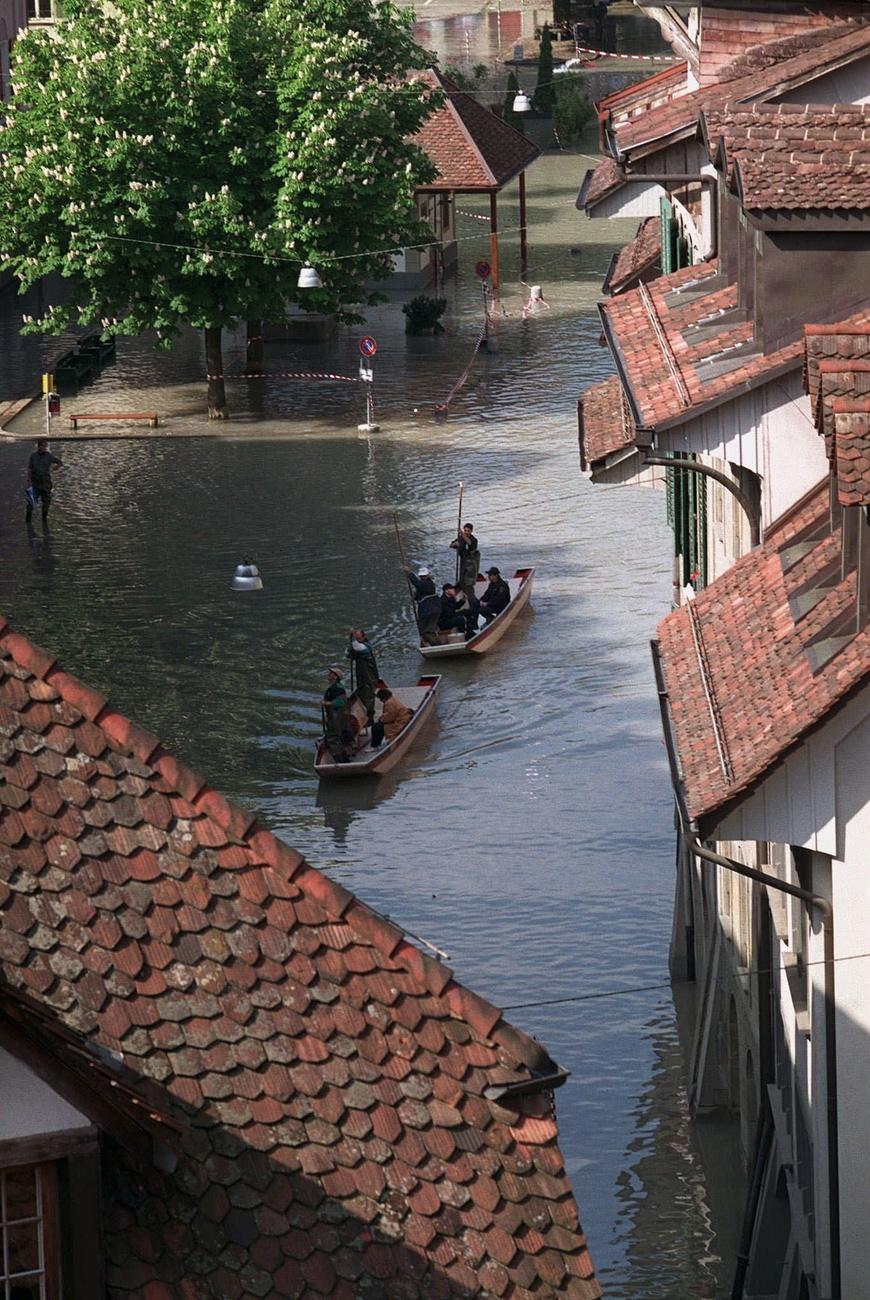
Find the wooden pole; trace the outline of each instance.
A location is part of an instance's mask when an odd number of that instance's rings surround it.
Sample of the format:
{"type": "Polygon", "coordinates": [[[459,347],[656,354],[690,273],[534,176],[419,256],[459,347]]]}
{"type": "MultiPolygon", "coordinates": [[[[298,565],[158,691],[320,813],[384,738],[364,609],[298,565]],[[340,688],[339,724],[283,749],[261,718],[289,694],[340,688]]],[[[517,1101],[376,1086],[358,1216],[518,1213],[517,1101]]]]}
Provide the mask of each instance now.
{"type": "Polygon", "coordinates": [[[499,253],[498,234],[497,192],[493,190],[490,194],[490,252],[491,274],[491,290],[494,303],[499,301],[500,295],[499,253]]]}
{"type": "Polygon", "coordinates": [[[405,554],[398,521],[398,513],[394,512],[393,519],[399,551],[401,564],[405,577],[409,595],[412,605],[412,611],[415,623],[417,622],[417,609],[413,589],[408,576],[405,571],[406,565],[405,554]]]}
{"type": "Polygon", "coordinates": [[[527,271],[527,259],[528,255],[527,234],[526,195],[525,173],[523,170],[519,176],[519,208],[521,277],[525,278],[527,271]]]}
{"type": "Polygon", "coordinates": [[[461,559],[458,547],[458,540],[461,536],[462,522],[463,486],[462,482],[459,483],[459,496],[458,515],[457,532],[456,536],[457,540],[457,547],[455,571],[455,583],[459,585],[460,575],[461,559]]]}

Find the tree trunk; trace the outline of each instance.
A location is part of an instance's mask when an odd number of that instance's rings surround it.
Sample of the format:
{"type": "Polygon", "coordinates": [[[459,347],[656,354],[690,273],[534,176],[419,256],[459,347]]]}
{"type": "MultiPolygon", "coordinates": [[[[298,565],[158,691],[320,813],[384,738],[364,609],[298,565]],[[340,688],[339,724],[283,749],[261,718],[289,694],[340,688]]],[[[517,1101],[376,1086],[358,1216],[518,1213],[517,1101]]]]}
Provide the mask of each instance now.
{"type": "Polygon", "coordinates": [[[209,327],[204,330],[205,338],[206,360],[208,387],[207,394],[209,420],[224,420],[228,418],[222,352],[222,331],[220,327],[209,327]]]}
{"type": "Polygon", "coordinates": [[[263,353],[262,320],[247,320],[247,344],[246,367],[248,374],[263,374],[263,353]]]}

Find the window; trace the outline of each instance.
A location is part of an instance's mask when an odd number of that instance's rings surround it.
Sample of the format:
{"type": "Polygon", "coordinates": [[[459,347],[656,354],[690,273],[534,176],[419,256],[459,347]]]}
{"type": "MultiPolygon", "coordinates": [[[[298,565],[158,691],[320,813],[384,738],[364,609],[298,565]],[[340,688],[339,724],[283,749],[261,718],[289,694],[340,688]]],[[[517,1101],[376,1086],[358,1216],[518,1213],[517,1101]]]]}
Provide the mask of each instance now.
{"type": "Polygon", "coordinates": [[[28,15],[28,19],[48,21],[52,20],[54,16],[54,5],[53,0],[28,0],[27,9],[28,15]]]}
{"type": "Polygon", "coordinates": [[[2,1241],[2,1255],[0,1259],[0,1300],[59,1300],[56,1228],[57,1224],[54,1165],[39,1165],[14,1168],[0,1171],[0,1237],[2,1241]]]}

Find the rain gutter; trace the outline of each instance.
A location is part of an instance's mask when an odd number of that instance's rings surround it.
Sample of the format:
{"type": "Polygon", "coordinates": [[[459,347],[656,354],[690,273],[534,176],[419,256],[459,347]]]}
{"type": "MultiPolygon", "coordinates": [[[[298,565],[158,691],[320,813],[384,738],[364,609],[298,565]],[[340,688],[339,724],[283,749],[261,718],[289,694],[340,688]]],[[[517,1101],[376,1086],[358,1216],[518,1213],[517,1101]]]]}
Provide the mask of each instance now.
{"type": "MultiPolygon", "coordinates": [[[[686,848],[697,860],[724,868],[758,883],[801,900],[808,908],[816,908],[823,933],[825,1050],[827,1122],[827,1159],[831,1286],[829,1300],[841,1300],[840,1279],[840,1238],[836,1034],[834,975],[833,908],[828,899],[715,852],[700,842],[698,822],[688,813],[684,780],[677,749],[669,693],[665,682],[659,641],[650,642],[666,749],[679,823],[680,836],[686,848]]],[[[732,1295],[742,1296],[742,1285],[748,1266],[752,1228],[745,1225],[738,1256],[738,1270],[732,1295]],[[740,1291],[735,1290],[739,1279],[740,1291]]]]}

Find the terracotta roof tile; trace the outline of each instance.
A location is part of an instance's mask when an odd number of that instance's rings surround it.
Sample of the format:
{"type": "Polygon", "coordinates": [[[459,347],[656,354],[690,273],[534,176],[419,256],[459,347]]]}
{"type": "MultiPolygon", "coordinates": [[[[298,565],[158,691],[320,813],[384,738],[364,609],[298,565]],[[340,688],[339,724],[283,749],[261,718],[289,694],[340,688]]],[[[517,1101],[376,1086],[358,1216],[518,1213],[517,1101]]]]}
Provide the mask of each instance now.
{"type": "Polygon", "coordinates": [[[807,326],[806,331],[805,383],[810,396],[817,428],[824,437],[827,452],[837,478],[839,502],[844,505],[870,504],[870,467],[867,463],[867,437],[866,418],[870,412],[870,313],[861,313],[833,326],[807,326]]]}
{"type": "Polygon", "coordinates": [[[661,219],[656,216],[649,216],[641,222],[634,238],[614,257],[601,290],[614,296],[633,287],[642,279],[647,279],[659,273],[661,261],[661,219]]]}
{"type": "Polygon", "coordinates": [[[627,411],[621,383],[616,375],[585,390],[578,403],[579,443],[580,448],[581,468],[585,471],[593,464],[632,445],[636,434],[627,411]]]}
{"type": "Polygon", "coordinates": [[[178,1279],[198,1274],[210,1294],[351,1297],[401,1275],[404,1297],[531,1291],[538,1300],[567,1295],[563,1277],[581,1278],[583,1300],[598,1296],[558,1145],[555,1120],[537,1095],[495,1105],[484,1090],[552,1066],[540,1045],[505,1023],[497,1009],[459,985],[449,970],[417,951],[397,929],[217,795],[153,741],[0,622],[0,725],[7,748],[0,785],[0,978],[29,994],[57,1023],[123,1054],[131,1078],[155,1088],[168,1121],[182,1126],[176,1173],[143,1172],[133,1155],[111,1148],[105,1194],[108,1287],[129,1300],[190,1300],[178,1279]],[[547,1249],[505,1210],[535,1203],[569,1226],[547,1249]],[[497,1184],[509,1176],[517,1200],[502,1201],[497,1184]]]}
{"type": "Polygon", "coordinates": [[[737,292],[736,283],[682,299],[674,292],[698,289],[717,272],[716,262],[684,269],[651,281],[602,304],[600,310],[633,399],[640,423],[650,427],[671,427],[702,409],[726,401],[737,389],[755,387],[776,374],[800,366],[804,349],[801,340],[767,355],[754,348],[754,323],[736,316],[737,292]]]}
{"type": "Polygon", "coordinates": [[[672,135],[692,133],[703,111],[730,103],[769,99],[787,90],[806,85],[833,68],[843,66],[870,53],[870,26],[865,22],[847,22],[756,47],[722,70],[716,83],[679,97],[616,127],[615,135],[619,153],[636,151],[643,147],[656,146],[672,135]]]}
{"type": "Polygon", "coordinates": [[[870,627],[852,636],[815,672],[807,653],[811,643],[840,625],[855,603],[855,568],[839,579],[840,535],[828,528],[828,484],[824,483],[805,502],[783,531],[775,527],[762,546],[737,561],[731,569],[659,625],[660,650],[689,815],[707,821],[733,799],[756,784],[805,734],[870,674],[870,627]],[[824,597],[805,614],[791,601],[823,573],[835,579],[824,597]],[[788,545],[801,536],[813,538],[815,545],[795,563],[788,545]]]}
{"type": "Polygon", "coordinates": [[[415,138],[415,142],[426,152],[438,171],[437,179],[420,188],[428,190],[470,191],[500,189],[539,157],[540,150],[524,135],[498,117],[469,94],[465,93],[438,69],[432,68],[422,75],[434,88],[444,92],[445,102],[430,115],[415,138]]]}

